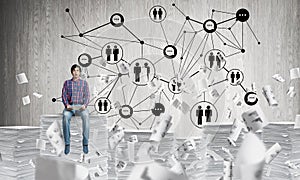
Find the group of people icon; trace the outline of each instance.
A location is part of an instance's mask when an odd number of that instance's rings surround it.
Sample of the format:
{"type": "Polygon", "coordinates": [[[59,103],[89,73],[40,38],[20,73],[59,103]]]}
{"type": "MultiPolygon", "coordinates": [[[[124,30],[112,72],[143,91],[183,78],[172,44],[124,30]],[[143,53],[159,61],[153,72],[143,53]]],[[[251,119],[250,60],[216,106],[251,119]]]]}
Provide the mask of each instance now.
{"type": "Polygon", "coordinates": [[[172,90],[173,92],[176,91],[181,91],[180,86],[181,88],[182,83],[179,82],[174,79],[171,81],[172,90]]]}
{"type": "Polygon", "coordinates": [[[211,106],[208,105],[204,111],[201,106],[198,106],[197,111],[196,109],[197,123],[198,125],[202,125],[203,122],[202,119],[204,115],[206,118],[206,122],[211,122],[212,114],[211,106]]]}
{"type": "Polygon", "coordinates": [[[106,50],[106,54],[107,58],[106,58],[108,62],[111,61],[111,54],[113,54],[113,61],[118,61],[118,56],[120,52],[120,51],[117,45],[114,45],[113,50],[110,45],[107,45],[106,50]]]}
{"type": "Polygon", "coordinates": [[[221,68],[222,64],[220,64],[224,61],[224,57],[222,56],[220,52],[218,52],[215,56],[213,52],[212,51],[209,55],[208,61],[209,59],[210,68],[213,68],[216,60],[216,66],[217,68],[221,68]]]}
{"type": "Polygon", "coordinates": [[[105,99],[106,100],[100,99],[98,103],[98,107],[100,112],[104,112],[108,111],[108,108],[109,104],[107,100],[105,99]]]}
{"type": "MultiPolygon", "coordinates": [[[[143,75],[142,71],[142,66],[141,68],[140,63],[136,62],[138,63],[135,63],[134,70],[135,78],[135,82],[140,82],[141,80],[141,75],[143,75]]],[[[151,80],[150,79],[150,67],[146,61],[144,64],[144,65],[143,69],[144,68],[146,69],[146,73],[147,81],[151,80]]]]}
{"type": "Polygon", "coordinates": [[[159,8],[158,11],[155,7],[153,11],[152,12],[152,13],[154,20],[157,20],[157,16],[158,16],[158,20],[162,20],[163,16],[163,13],[162,8],[159,8]]]}
{"type": "Polygon", "coordinates": [[[238,83],[241,77],[241,74],[238,72],[234,73],[236,72],[231,72],[230,76],[231,82],[231,83],[235,84],[233,83],[238,83]]]}

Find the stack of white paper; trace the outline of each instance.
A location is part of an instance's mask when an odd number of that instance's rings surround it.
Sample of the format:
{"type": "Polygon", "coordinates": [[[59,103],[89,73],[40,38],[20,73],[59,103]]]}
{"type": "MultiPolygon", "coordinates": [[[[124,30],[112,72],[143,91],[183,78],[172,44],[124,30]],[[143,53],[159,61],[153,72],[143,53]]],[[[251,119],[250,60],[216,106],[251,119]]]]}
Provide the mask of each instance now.
{"type": "MultiPolygon", "coordinates": [[[[70,154],[64,156],[64,152],[61,153],[61,158],[68,160],[71,160],[78,163],[82,162],[83,166],[89,169],[89,174],[91,179],[107,179],[108,169],[108,140],[107,121],[105,117],[94,115],[90,115],[90,123],[89,146],[89,153],[85,155],[84,154],[84,158],[80,158],[83,154],[82,147],[82,121],[80,116],[72,117],[70,124],[70,135],[71,133],[70,142],[70,154]]],[[[47,137],[46,132],[49,127],[53,122],[57,121],[62,131],[62,115],[42,115],[40,119],[41,126],[42,130],[40,138],[41,139],[46,141],[46,146],[45,150],[41,150],[41,154],[51,156],[57,156],[56,150],[51,144],[47,137]]]]}
{"type": "MultiPolygon", "coordinates": [[[[295,128],[291,130],[291,128],[289,128],[291,141],[292,141],[292,150],[290,158],[290,160],[284,164],[287,165],[291,173],[291,177],[294,179],[299,179],[300,177],[300,129],[298,128],[295,129],[295,128]]],[[[298,114],[297,116],[299,116],[298,114]]],[[[291,126],[293,126],[292,124],[291,126]]]]}
{"type": "Polygon", "coordinates": [[[167,167],[167,154],[171,152],[171,151],[174,146],[174,133],[167,132],[161,140],[159,144],[159,142],[150,141],[149,139],[151,135],[151,130],[126,130],[125,133],[124,140],[117,145],[116,150],[116,161],[115,165],[119,164],[119,162],[123,162],[127,165],[122,168],[116,166],[116,171],[118,180],[126,180],[129,176],[135,164],[150,163],[155,161],[161,165],[167,167]]]}
{"type": "Polygon", "coordinates": [[[0,179],[6,180],[29,179],[34,179],[34,174],[35,168],[33,163],[38,155],[39,155],[39,151],[36,147],[36,139],[38,139],[40,135],[40,128],[31,126],[7,126],[5,127],[0,127],[0,150],[2,161],[0,161],[0,179]]]}
{"type": "Polygon", "coordinates": [[[278,143],[281,147],[281,150],[274,158],[270,163],[265,165],[263,176],[264,180],[271,179],[269,180],[274,179],[278,180],[282,179],[291,179],[288,168],[285,162],[289,160],[292,150],[292,141],[290,135],[290,133],[293,129],[294,124],[290,122],[280,122],[276,123],[271,123],[264,127],[263,131],[262,136],[263,141],[267,149],[271,148],[274,144],[278,143]]]}
{"type": "Polygon", "coordinates": [[[207,151],[207,155],[206,162],[207,160],[206,175],[206,179],[210,180],[217,179],[223,176],[224,161],[226,158],[226,160],[235,158],[244,136],[244,134],[242,131],[235,142],[235,146],[232,145],[228,139],[233,124],[231,123],[222,123],[218,125],[206,125],[204,129],[204,133],[207,139],[210,139],[210,141],[208,140],[207,151]]]}

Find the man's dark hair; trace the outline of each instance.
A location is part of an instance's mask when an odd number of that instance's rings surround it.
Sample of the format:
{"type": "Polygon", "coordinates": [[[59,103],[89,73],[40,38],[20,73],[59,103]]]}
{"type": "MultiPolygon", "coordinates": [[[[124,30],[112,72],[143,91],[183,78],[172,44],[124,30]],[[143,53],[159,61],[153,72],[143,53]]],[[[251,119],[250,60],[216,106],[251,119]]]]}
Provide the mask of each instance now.
{"type": "Polygon", "coordinates": [[[80,73],[81,71],[81,67],[79,65],[75,64],[73,65],[72,65],[71,69],[71,73],[76,69],[74,68],[79,68],[80,73]]]}

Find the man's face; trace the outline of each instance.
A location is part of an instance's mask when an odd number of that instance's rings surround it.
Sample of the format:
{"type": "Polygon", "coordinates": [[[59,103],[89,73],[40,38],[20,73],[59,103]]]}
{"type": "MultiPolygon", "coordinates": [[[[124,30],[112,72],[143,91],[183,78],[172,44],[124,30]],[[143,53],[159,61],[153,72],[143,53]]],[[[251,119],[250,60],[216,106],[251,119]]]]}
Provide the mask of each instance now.
{"type": "Polygon", "coordinates": [[[80,70],[77,66],[72,72],[73,78],[79,78],[80,76],[80,70]]]}

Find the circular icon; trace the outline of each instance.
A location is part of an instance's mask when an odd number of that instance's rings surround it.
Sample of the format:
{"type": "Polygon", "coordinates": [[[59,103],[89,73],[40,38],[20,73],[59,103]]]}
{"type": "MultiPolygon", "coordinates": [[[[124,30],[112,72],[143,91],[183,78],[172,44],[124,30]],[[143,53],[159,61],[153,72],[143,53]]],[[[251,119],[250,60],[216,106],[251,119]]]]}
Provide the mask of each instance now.
{"type": "Polygon", "coordinates": [[[247,92],[244,97],[244,100],[246,104],[252,106],[256,104],[257,104],[258,100],[257,95],[255,92],[247,92]]]}
{"type": "Polygon", "coordinates": [[[121,106],[121,108],[119,109],[119,113],[122,118],[127,119],[131,117],[133,113],[133,108],[131,106],[127,105],[125,105],[121,106]]]}
{"type": "Polygon", "coordinates": [[[206,20],[203,24],[203,27],[206,32],[208,33],[212,33],[216,31],[217,27],[217,23],[212,19],[210,19],[206,20]]]}
{"type": "Polygon", "coordinates": [[[155,103],[153,110],[152,108],[151,111],[155,116],[160,116],[160,114],[165,112],[165,108],[163,104],[159,103],[155,103]]]}
{"type": "Polygon", "coordinates": [[[92,61],[92,57],[88,54],[86,53],[81,54],[78,58],[78,62],[80,66],[85,67],[89,67],[87,66],[91,65],[92,61]]]}
{"type": "Polygon", "coordinates": [[[215,49],[211,49],[213,50],[208,51],[205,56],[204,58],[204,62],[206,66],[207,67],[211,70],[220,71],[225,65],[226,64],[225,55],[221,50],[215,49]]]}
{"type": "Polygon", "coordinates": [[[155,68],[152,62],[144,58],[140,58],[135,60],[130,64],[129,74],[130,78],[134,84],[138,85],[139,86],[144,86],[146,85],[154,79],[155,73],[155,68]]]}
{"type": "Polygon", "coordinates": [[[242,22],[243,22],[247,21],[250,17],[249,11],[243,8],[239,9],[236,13],[236,20],[242,22]]]}
{"type": "Polygon", "coordinates": [[[216,107],[211,103],[206,101],[203,101],[196,103],[192,108],[190,112],[190,118],[192,122],[196,127],[201,128],[205,125],[213,122],[217,122],[218,117],[218,113],[216,107]]]}
{"type": "Polygon", "coordinates": [[[171,59],[175,58],[177,54],[177,50],[175,46],[173,45],[168,45],[164,48],[163,52],[164,56],[169,59],[171,59]]]}
{"type": "Polygon", "coordinates": [[[168,86],[169,89],[172,93],[177,94],[178,94],[182,92],[184,83],[185,82],[181,81],[183,80],[177,77],[174,77],[169,81],[168,86]]]}
{"type": "Polygon", "coordinates": [[[116,64],[122,59],[123,55],[123,50],[121,46],[117,43],[113,42],[108,42],[110,43],[105,44],[102,49],[102,56],[105,61],[109,64],[116,64]]]}
{"type": "Polygon", "coordinates": [[[111,17],[110,19],[110,23],[115,27],[119,27],[123,25],[124,21],[124,16],[122,14],[118,13],[114,13],[111,17]]]}
{"type": "Polygon", "coordinates": [[[165,19],[167,14],[165,8],[159,5],[155,5],[157,6],[154,6],[150,9],[149,14],[151,20],[157,23],[161,22],[165,19]]]}
{"type": "Polygon", "coordinates": [[[227,74],[226,79],[227,77],[227,79],[230,83],[231,85],[235,86],[239,85],[243,82],[244,76],[242,72],[238,69],[231,69],[227,74]]]}
{"type": "Polygon", "coordinates": [[[98,98],[95,102],[94,107],[97,112],[101,114],[106,114],[110,111],[111,107],[111,103],[110,100],[105,97],[102,97],[98,98]]]}

